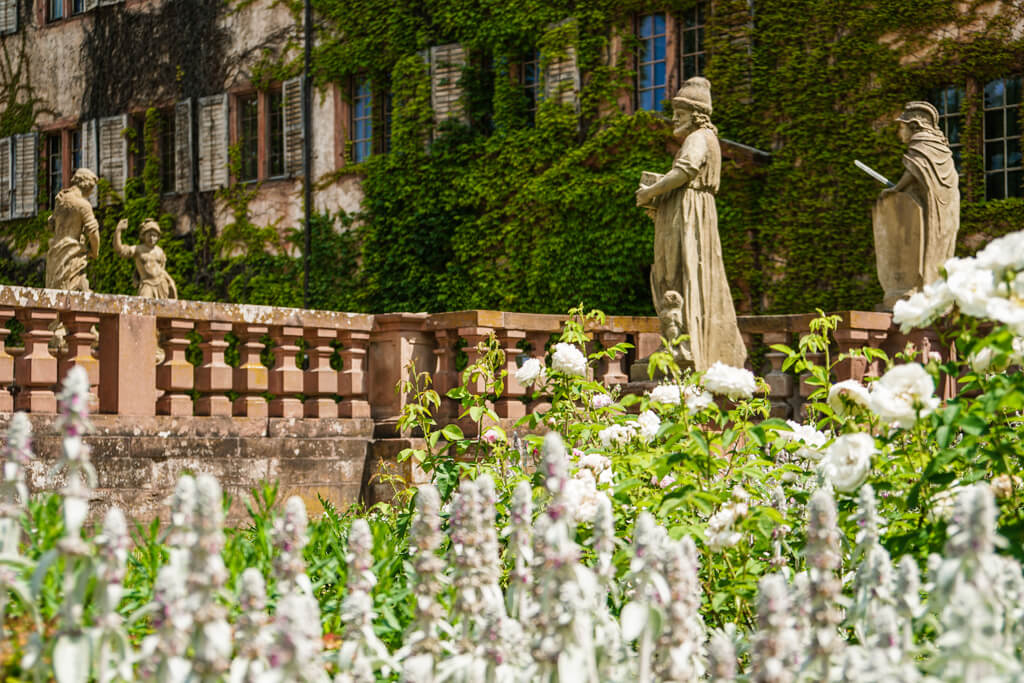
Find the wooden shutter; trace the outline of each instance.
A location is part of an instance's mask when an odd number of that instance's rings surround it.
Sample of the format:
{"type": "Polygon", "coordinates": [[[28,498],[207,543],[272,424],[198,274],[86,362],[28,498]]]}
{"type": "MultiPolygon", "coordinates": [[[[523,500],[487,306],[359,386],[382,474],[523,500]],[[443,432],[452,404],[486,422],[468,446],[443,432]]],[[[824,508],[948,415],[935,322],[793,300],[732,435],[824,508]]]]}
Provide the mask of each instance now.
{"type": "Polygon", "coordinates": [[[174,191],[183,194],[194,191],[193,162],[192,104],[192,99],[187,99],[176,103],[174,111],[174,139],[175,151],[174,158],[175,184],[174,191]]]}
{"type": "Polygon", "coordinates": [[[123,1],[124,0],[98,0],[98,3],[100,6],[117,4],[123,1]]]}
{"type": "Polygon", "coordinates": [[[437,123],[453,118],[459,119],[463,118],[462,90],[458,84],[466,61],[465,51],[459,43],[430,47],[431,103],[437,123]]]}
{"type": "Polygon", "coordinates": [[[228,184],[228,99],[226,94],[199,98],[198,105],[199,191],[215,190],[228,184]]]}
{"type": "MultiPolygon", "coordinates": [[[[82,167],[86,168],[98,175],[99,167],[97,122],[94,118],[82,123],[81,130],[82,160],[82,167]]],[[[90,204],[95,208],[98,204],[98,192],[94,190],[89,196],[90,204]]],[[[71,169],[73,173],[77,169],[71,169]]]]}
{"type": "Polygon", "coordinates": [[[35,216],[38,209],[38,133],[33,133],[14,136],[14,207],[13,214],[16,218],[35,216]]]}
{"type": "Polygon", "coordinates": [[[580,86],[580,77],[577,64],[575,47],[569,45],[564,53],[548,59],[543,74],[545,99],[553,100],[563,104],[578,106],[578,101],[580,86]]]}
{"type": "Polygon", "coordinates": [[[303,76],[284,81],[282,88],[284,136],[284,148],[285,171],[287,175],[294,176],[302,173],[305,134],[303,115],[304,95],[303,76]]]}
{"type": "Polygon", "coordinates": [[[13,140],[10,136],[0,140],[0,220],[7,220],[12,218],[13,200],[12,192],[13,188],[13,140]]]}
{"type": "Polygon", "coordinates": [[[95,9],[98,5],[98,0],[84,0],[84,11],[90,11],[95,9]]]}
{"type": "Polygon", "coordinates": [[[18,4],[17,0],[0,0],[0,34],[16,33],[18,29],[18,4]]]}
{"type": "Polygon", "coordinates": [[[128,142],[124,135],[124,131],[128,126],[128,115],[112,116],[98,119],[98,152],[99,170],[98,175],[108,181],[114,191],[120,195],[124,192],[127,179],[128,155],[128,142]]]}

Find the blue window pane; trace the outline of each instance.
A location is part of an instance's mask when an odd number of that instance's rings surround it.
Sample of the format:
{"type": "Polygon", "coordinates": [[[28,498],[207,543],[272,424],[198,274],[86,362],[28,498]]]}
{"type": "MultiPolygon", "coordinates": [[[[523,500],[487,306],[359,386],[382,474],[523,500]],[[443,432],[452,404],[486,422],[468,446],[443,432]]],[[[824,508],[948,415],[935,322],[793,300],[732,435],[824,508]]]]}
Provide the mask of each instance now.
{"type": "Polygon", "coordinates": [[[1004,158],[1003,141],[999,140],[994,142],[985,143],[985,150],[986,170],[992,171],[1004,169],[1004,158]]]}
{"type": "Polygon", "coordinates": [[[1004,175],[1001,173],[994,173],[988,175],[986,179],[986,198],[990,200],[995,199],[1000,199],[1004,198],[1004,175]]]}
{"type": "Polygon", "coordinates": [[[1006,109],[1006,133],[1007,137],[1012,137],[1020,135],[1020,112],[1019,108],[1006,109]]]}
{"type": "Polygon", "coordinates": [[[666,41],[664,36],[659,36],[653,40],[654,47],[653,48],[653,59],[658,60],[664,60],[666,51],[666,41]]]}
{"type": "Polygon", "coordinates": [[[666,67],[665,62],[658,62],[654,64],[654,69],[653,84],[657,86],[661,86],[665,84],[666,80],[666,67]]]}
{"type": "Polygon", "coordinates": [[[663,87],[659,87],[654,90],[654,105],[657,109],[661,110],[661,103],[667,98],[665,88],[663,87]]]}
{"type": "Polygon", "coordinates": [[[653,95],[653,91],[648,90],[640,93],[640,105],[641,109],[648,110],[654,110],[653,95]]]}
{"type": "Polygon", "coordinates": [[[1005,99],[1005,85],[1003,79],[998,79],[988,83],[985,87],[984,97],[985,101],[985,107],[990,108],[1003,106],[1005,99]]]}
{"type": "Polygon", "coordinates": [[[666,19],[664,13],[659,13],[654,15],[654,34],[664,34],[666,29],[666,19]]]}
{"type": "Polygon", "coordinates": [[[639,75],[641,88],[649,88],[653,83],[652,79],[653,77],[653,65],[649,63],[641,66],[639,75]]]}
{"type": "Polygon", "coordinates": [[[956,144],[960,142],[960,126],[961,122],[959,116],[955,116],[950,118],[945,122],[947,123],[946,130],[948,139],[951,144],[956,144]]]}
{"type": "Polygon", "coordinates": [[[984,123],[984,135],[986,139],[1002,138],[1004,134],[1003,124],[1004,110],[998,109],[996,110],[985,112],[984,123]]]}
{"type": "Polygon", "coordinates": [[[1022,196],[1022,175],[1021,171],[1012,171],[1007,174],[1007,196],[1012,197],[1018,197],[1022,196]]]}
{"type": "Polygon", "coordinates": [[[645,15],[641,17],[640,24],[640,37],[646,37],[652,35],[653,19],[652,15],[645,15]]]}
{"type": "Polygon", "coordinates": [[[1007,105],[1011,105],[1020,104],[1021,98],[1022,80],[1020,76],[1005,79],[1006,91],[1005,99],[1007,105]]]}
{"type": "Polygon", "coordinates": [[[1011,168],[1021,166],[1022,158],[1020,144],[1020,139],[1006,140],[1006,164],[1008,168],[1011,168]]]}

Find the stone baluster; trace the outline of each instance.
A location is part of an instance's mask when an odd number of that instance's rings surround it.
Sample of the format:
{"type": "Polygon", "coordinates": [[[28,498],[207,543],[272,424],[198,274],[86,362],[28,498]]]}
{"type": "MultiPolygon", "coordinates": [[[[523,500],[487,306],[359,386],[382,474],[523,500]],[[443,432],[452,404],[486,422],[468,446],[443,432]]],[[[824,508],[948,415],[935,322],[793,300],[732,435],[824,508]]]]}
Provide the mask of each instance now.
{"type": "Polygon", "coordinates": [[[57,360],[50,352],[48,347],[53,336],[52,327],[59,317],[56,311],[30,308],[19,310],[17,315],[25,328],[23,333],[24,351],[15,361],[14,366],[15,381],[19,390],[14,402],[15,410],[37,413],[57,413],[57,402],[54,391],[54,387],[58,380],[57,360]]]}
{"type": "MultiPolygon", "coordinates": [[[[487,341],[489,337],[495,330],[489,327],[464,327],[458,329],[458,335],[466,341],[466,345],[464,349],[467,355],[467,366],[475,363],[479,361],[481,357],[478,347],[479,344],[487,341]]],[[[478,378],[475,383],[468,385],[469,390],[478,394],[483,394],[486,390],[486,386],[482,378],[478,378]]]]}
{"type": "Polygon", "coordinates": [[[273,336],[279,345],[275,364],[269,375],[269,390],[273,397],[268,408],[272,417],[301,418],[304,413],[302,401],[295,395],[302,393],[304,389],[303,370],[297,366],[296,361],[300,349],[296,342],[303,336],[303,328],[294,326],[278,326],[273,329],[273,336]]]}
{"type": "Polygon", "coordinates": [[[338,391],[338,372],[330,367],[330,361],[333,351],[330,342],[337,338],[337,330],[325,328],[308,328],[303,332],[307,343],[306,352],[309,362],[304,378],[304,391],[306,398],[304,405],[304,413],[306,417],[326,418],[338,418],[338,407],[334,397],[338,391]]]}
{"type": "Polygon", "coordinates": [[[95,413],[98,409],[99,401],[97,388],[100,380],[99,360],[93,356],[92,349],[97,337],[92,331],[94,326],[98,326],[102,320],[98,314],[69,311],[60,313],[61,321],[67,331],[66,339],[67,351],[58,358],[58,378],[63,379],[74,365],[80,365],[86,370],[90,386],[88,402],[89,410],[95,413]]]}
{"type": "Polygon", "coordinates": [[[6,326],[7,322],[15,316],[15,309],[0,307],[0,413],[13,412],[13,397],[11,393],[14,377],[14,358],[6,351],[5,343],[10,331],[6,326]]]}
{"type": "Polygon", "coordinates": [[[225,363],[225,352],[229,345],[225,337],[232,329],[232,323],[215,321],[201,321],[198,325],[198,332],[204,338],[200,346],[203,356],[203,363],[196,372],[196,387],[201,394],[196,405],[196,414],[202,416],[232,416],[232,404],[226,393],[232,389],[233,369],[225,363]]]}
{"type": "MultiPolygon", "coordinates": [[[[834,331],[834,335],[840,355],[847,354],[852,350],[861,348],[868,345],[870,341],[870,332],[864,329],[840,328],[834,331]]],[[[847,358],[839,361],[835,368],[836,381],[852,379],[862,382],[868,368],[867,358],[859,357],[857,358],[847,358]]]]}
{"type": "Polygon", "coordinates": [[[191,394],[195,380],[195,367],[186,359],[187,349],[190,344],[188,336],[195,326],[194,320],[162,318],[156,322],[163,340],[164,360],[157,368],[156,380],[158,389],[164,393],[157,399],[156,410],[159,415],[188,416],[193,415],[193,400],[191,394]]]}
{"type": "MultiPolygon", "coordinates": [[[[601,360],[599,371],[600,371],[599,379],[607,386],[627,383],[629,379],[628,369],[626,365],[626,353],[620,353],[614,358],[601,360]]],[[[603,347],[607,349],[617,344],[627,342],[627,334],[620,332],[603,331],[598,333],[598,339],[603,347]]]]}
{"type": "Polygon", "coordinates": [[[446,398],[446,393],[451,389],[457,386],[459,382],[459,373],[455,370],[456,348],[459,337],[456,331],[451,329],[438,329],[434,331],[436,342],[433,352],[436,356],[433,377],[433,387],[441,399],[441,404],[438,410],[438,416],[450,418],[458,414],[457,405],[452,399],[446,398]]]}
{"type": "Polygon", "coordinates": [[[769,389],[768,397],[771,405],[771,416],[786,419],[792,416],[792,408],[790,402],[793,396],[794,380],[792,375],[781,370],[786,354],[771,349],[771,345],[780,344],[791,345],[791,335],[787,332],[766,332],[763,336],[763,341],[768,350],[765,356],[769,366],[764,378],[768,385],[769,389]]]}
{"type": "Polygon", "coordinates": [[[522,417],[526,414],[526,405],[522,399],[527,395],[527,389],[516,379],[515,374],[519,367],[517,360],[522,351],[517,344],[526,338],[526,332],[519,330],[503,329],[498,331],[498,339],[505,356],[505,369],[507,373],[504,382],[504,392],[502,397],[496,402],[495,409],[499,417],[515,419],[522,417]]]}
{"type": "Polygon", "coordinates": [[[233,415],[244,416],[251,418],[264,419],[269,415],[267,399],[261,394],[268,391],[269,385],[268,369],[262,363],[261,356],[264,346],[262,339],[269,331],[267,326],[239,323],[234,326],[234,331],[240,340],[240,353],[241,363],[233,372],[234,390],[241,394],[233,403],[233,415]]]}
{"type": "Polygon", "coordinates": [[[368,398],[368,386],[366,372],[370,333],[361,331],[345,330],[340,332],[342,368],[339,378],[339,393],[342,397],[342,401],[338,406],[339,416],[351,418],[371,418],[371,410],[368,398]]]}

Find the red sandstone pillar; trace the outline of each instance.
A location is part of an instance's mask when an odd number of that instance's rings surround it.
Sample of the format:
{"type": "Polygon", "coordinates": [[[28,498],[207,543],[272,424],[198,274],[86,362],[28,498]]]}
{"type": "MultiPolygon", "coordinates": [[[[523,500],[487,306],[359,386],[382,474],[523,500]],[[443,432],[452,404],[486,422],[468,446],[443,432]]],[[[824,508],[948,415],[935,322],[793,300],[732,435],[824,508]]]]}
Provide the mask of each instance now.
{"type": "Polygon", "coordinates": [[[346,330],[340,332],[342,368],[339,378],[339,393],[343,400],[338,406],[339,416],[354,418],[371,418],[371,409],[368,400],[368,384],[366,375],[367,361],[367,353],[370,337],[369,332],[346,330]]]}
{"type": "Polygon", "coordinates": [[[440,397],[441,403],[437,415],[445,417],[453,417],[458,414],[457,405],[453,400],[446,397],[447,392],[459,385],[459,376],[455,368],[456,345],[459,339],[457,331],[449,329],[436,329],[434,333],[436,341],[436,345],[433,350],[435,357],[435,365],[433,375],[433,387],[440,397]]]}
{"type": "Polygon", "coordinates": [[[195,367],[186,359],[186,352],[190,342],[187,335],[196,327],[194,321],[181,319],[158,319],[157,325],[163,337],[164,361],[157,369],[157,388],[165,393],[157,400],[157,413],[163,415],[188,416],[193,414],[193,402],[191,392],[194,386],[195,367]]]}
{"type": "Polygon", "coordinates": [[[198,331],[204,340],[200,345],[203,355],[203,364],[198,369],[196,375],[196,387],[201,394],[196,406],[196,414],[204,416],[230,416],[232,412],[231,402],[225,394],[232,389],[233,368],[226,364],[224,358],[228,343],[225,338],[232,329],[231,323],[212,321],[201,321],[198,325],[198,331]]]}
{"type": "Polygon", "coordinates": [[[7,321],[14,317],[15,313],[14,308],[0,308],[0,412],[13,412],[13,397],[10,391],[12,387],[14,378],[14,358],[5,350],[5,341],[10,332],[6,325],[7,321]]]}
{"type": "Polygon", "coordinates": [[[100,412],[131,416],[150,416],[155,414],[156,400],[156,366],[157,336],[155,316],[120,314],[101,317],[100,327],[99,362],[100,381],[99,388],[100,412]]]}
{"type": "Polygon", "coordinates": [[[269,390],[273,397],[269,406],[269,412],[272,417],[301,418],[304,412],[302,402],[295,395],[304,392],[303,370],[296,365],[296,358],[300,350],[296,341],[303,336],[302,327],[286,326],[273,327],[272,334],[279,349],[275,364],[269,375],[269,390]]]}
{"type": "Polygon", "coordinates": [[[19,391],[14,403],[16,410],[39,413],[57,413],[57,403],[53,388],[58,381],[57,360],[51,355],[48,347],[53,335],[50,325],[57,320],[57,312],[52,310],[32,309],[20,309],[17,316],[26,328],[23,334],[24,344],[24,351],[14,362],[14,374],[19,391]]]}
{"type": "Polygon", "coordinates": [[[234,415],[256,418],[265,418],[269,415],[267,401],[262,394],[268,390],[269,384],[268,370],[263,364],[260,357],[264,347],[262,339],[270,329],[265,326],[241,323],[234,326],[235,333],[241,341],[241,365],[233,370],[234,390],[242,394],[235,401],[233,407],[234,415]]]}
{"type": "Polygon", "coordinates": [[[69,311],[60,313],[61,320],[67,331],[67,352],[58,359],[58,377],[62,380],[74,365],[80,365],[86,370],[90,387],[88,403],[89,409],[94,412],[98,410],[99,402],[97,391],[100,377],[99,362],[92,354],[92,345],[96,340],[91,328],[99,325],[101,320],[98,314],[69,311]]]}
{"type": "Polygon", "coordinates": [[[791,334],[787,332],[765,332],[763,336],[763,342],[769,350],[765,355],[770,367],[764,378],[769,386],[768,396],[771,407],[771,416],[785,419],[792,416],[792,408],[789,402],[793,394],[794,379],[792,375],[782,370],[782,365],[786,357],[783,353],[770,349],[771,345],[780,344],[791,345],[791,334]]]}
{"type": "Polygon", "coordinates": [[[306,417],[333,418],[338,417],[338,406],[333,397],[338,393],[338,373],[330,367],[330,359],[334,351],[330,342],[337,338],[337,330],[322,328],[309,328],[304,331],[307,347],[306,351],[309,361],[308,368],[305,374],[304,391],[307,397],[304,403],[304,413],[306,417]]]}
{"type": "MultiPolygon", "coordinates": [[[[478,349],[479,344],[487,341],[489,337],[495,330],[489,327],[464,327],[458,329],[458,335],[466,341],[465,351],[468,358],[467,365],[471,365],[479,361],[481,355],[478,349]]],[[[470,384],[467,388],[478,394],[483,393],[486,389],[482,379],[478,379],[475,383],[470,384]]]]}
{"type": "Polygon", "coordinates": [[[519,383],[515,376],[518,367],[517,358],[522,352],[517,343],[526,339],[526,331],[504,329],[499,331],[498,339],[505,356],[505,368],[507,375],[504,380],[504,395],[496,402],[495,409],[499,417],[517,419],[526,415],[526,405],[522,400],[526,395],[526,388],[519,383]]]}
{"type": "MultiPolygon", "coordinates": [[[[614,358],[602,360],[600,366],[601,376],[597,378],[607,386],[626,383],[629,381],[628,370],[625,366],[625,354],[620,353],[614,358]]],[[[626,342],[628,336],[624,333],[607,331],[598,332],[598,339],[604,348],[609,348],[617,344],[626,342]]]]}

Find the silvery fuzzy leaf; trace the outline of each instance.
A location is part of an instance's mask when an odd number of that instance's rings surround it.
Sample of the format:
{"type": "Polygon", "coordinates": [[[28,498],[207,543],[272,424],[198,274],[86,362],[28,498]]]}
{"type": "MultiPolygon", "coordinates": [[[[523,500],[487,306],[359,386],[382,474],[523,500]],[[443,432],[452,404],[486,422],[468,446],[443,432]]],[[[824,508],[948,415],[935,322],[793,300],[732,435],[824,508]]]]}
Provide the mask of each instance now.
{"type": "Polygon", "coordinates": [[[69,496],[64,498],[63,514],[65,526],[65,533],[69,536],[74,536],[78,534],[88,514],[89,505],[87,500],[73,496],[69,496]]]}
{"type": "Polygon", "coordinates": [[[53,658],[54,676],[57,683],[85,683],[89,680],[91,657],[90,641],[87,635],[82,634],[74,635],[66,634],[59,637],[54,645],[53,658]]]}
{"type": "Polygon", "coordinates": [[[165,664],[160,670],[158,674],[158,679],[159,683],[185,683],[189,678],[191,671],[191,665],[189,661],[181,657],[172,657],[167,660],[165,664]]]}
{"type": "Polygon", "coordinates": [[[627,641],[632,641],[638,639],[647,624],[650,612],[649,608],[645,604],[635,601],[626,604],[621,610],[620,621],[623,637],[627,641]]]}

